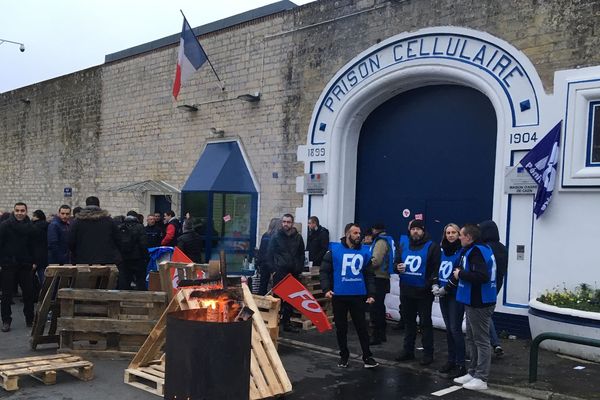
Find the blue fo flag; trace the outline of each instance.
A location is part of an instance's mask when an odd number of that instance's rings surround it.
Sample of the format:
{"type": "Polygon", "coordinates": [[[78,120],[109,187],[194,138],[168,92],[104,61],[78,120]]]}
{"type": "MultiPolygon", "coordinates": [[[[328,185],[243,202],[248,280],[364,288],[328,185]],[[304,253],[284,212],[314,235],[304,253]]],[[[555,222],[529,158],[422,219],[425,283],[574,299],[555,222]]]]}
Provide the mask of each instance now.
{"type": "Polygon", "coordinates": [[[532,177],[538,185],[538,189],[534,201],[534,213],[537,219],[544,213],[551,199],[556,178],[559,146],[562,121],[560,121],[540,142],[536,144],[520,162],[520,163],[532,177]]]}

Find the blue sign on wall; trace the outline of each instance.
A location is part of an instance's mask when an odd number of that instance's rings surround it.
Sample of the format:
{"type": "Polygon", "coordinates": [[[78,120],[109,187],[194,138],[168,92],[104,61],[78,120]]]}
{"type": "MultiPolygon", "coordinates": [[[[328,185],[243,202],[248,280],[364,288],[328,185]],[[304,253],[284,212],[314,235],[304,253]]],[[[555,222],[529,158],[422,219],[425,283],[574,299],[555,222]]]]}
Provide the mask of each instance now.
{"type": "Polygon", "coordinates": [[[63,191],[64,197],[72,197],[72,188],[70,187],[65,187],[63,191]]]}

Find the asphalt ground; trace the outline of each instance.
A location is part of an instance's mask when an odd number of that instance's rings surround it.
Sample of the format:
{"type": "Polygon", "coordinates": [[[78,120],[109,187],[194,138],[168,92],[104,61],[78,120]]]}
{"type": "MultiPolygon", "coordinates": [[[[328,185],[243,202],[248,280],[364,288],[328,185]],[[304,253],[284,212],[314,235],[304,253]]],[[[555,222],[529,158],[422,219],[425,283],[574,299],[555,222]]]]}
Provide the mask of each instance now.
{"type": "MultiPolygon", "coordinates": [[[[445,335],[443,331],[435,331],[435,361],[431,366],[423,367],[418,364],[419,350],[416,362],[400,363],[393,361],[401,347],[403,331],[389,331],[387,343],[372,348],[375,357],[381,364],[377,369],[368,370],[363,368],[356,336],[350,326],[349,341],[352,356],[348,369],[337,368],[338,355],[334,332],[320,334],[314,330],[293,334],[283,333],[279,347],[279,353],[293,385],[293,392],[286,399],[471,399],[564,399],[600,399],[600,365],[558,355],[545,351],[540,351],[539,381],[532,385],[527,382],[529,340],[501,340],[506,353],[503,358],[493,359],[488,392],[474,392],[455,387],[450,378],[436,371],[445,361],[445,335]]],[[[65,373],[58,373],[56,385],[46,386],[31,377],[24,377],[19,380],[20,389],[15,392],[7,392],[0,388],[0,398],[38,400],[36,399],[87,400],[126,399],[136,400],[160,398],[123,383],[123,375],[129,361],[114,361],[89,358],[94,364],[95,379],[85,383],[65,373]]],[[[56,346],[45,345],[36,351],[29,350],[29,333],[22,316],[20,298],[13,307],[13,322],[11,332],[0,334],[0,359],[32,356],[56,353],[56,346]]]]}

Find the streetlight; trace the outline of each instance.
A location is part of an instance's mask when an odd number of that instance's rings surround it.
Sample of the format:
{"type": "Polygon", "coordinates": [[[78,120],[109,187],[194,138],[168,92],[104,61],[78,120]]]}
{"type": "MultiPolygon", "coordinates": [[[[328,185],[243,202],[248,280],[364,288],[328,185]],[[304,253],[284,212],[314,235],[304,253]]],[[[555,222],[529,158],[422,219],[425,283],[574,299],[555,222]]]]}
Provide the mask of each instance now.
{"type": "Polygon", "coordinates": [[[6,42],[6,43],[10,43],[20,45],[19,48],[20,51],[23,52],[25,51],[25,45],[22,43],[8,40],[4,39],[0,39],[0,45],[1,45],[6,42]]]}

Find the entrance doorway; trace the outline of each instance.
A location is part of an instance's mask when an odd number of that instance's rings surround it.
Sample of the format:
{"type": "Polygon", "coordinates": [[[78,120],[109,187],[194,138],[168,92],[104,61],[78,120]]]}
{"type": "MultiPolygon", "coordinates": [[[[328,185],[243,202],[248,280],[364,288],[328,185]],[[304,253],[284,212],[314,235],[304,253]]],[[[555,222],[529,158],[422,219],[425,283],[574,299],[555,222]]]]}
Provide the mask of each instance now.
{"type": "Polygon", "coordinates": [[[472,88],[456,85],[437,85],[423,87],[405,92],[385,102],[372,112],[362,126],[358,145],[355,218],[364,228],[378,222],[386,223],[387,231],[396,238],[407,232],[407,223],[420,213],[424,217],[427,230],[434,241],[441,241],[443,227],[451,222],[461,225],[467,222],[477,223],[492,217],[497,128],[496,115],[492,104],[484,94],[472,88]]]}

